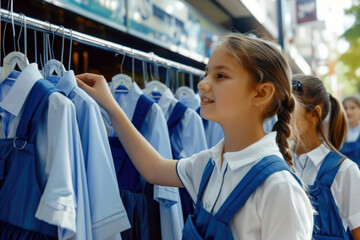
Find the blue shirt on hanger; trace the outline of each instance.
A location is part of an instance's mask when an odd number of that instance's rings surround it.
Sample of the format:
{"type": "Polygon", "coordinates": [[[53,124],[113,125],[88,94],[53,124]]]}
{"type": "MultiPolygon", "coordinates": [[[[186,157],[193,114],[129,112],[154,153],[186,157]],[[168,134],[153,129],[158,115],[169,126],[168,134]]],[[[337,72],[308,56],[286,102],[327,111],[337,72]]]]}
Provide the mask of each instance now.
{"type": "MultiPolygon", "coordinates": [[[[208,149],[216,145],[224,136],[223,131],[220,125],[214,121],[210,121],[206,119],[203,119],[203,122],[205,134],[208,149]]],[[[198,94],[194,94],[194,96],[192,97],[184,96],[179,99],[181,103],[197,112],[200,116],[200,98],[198,94]]]]}
{"type": "Polygon", "coordinates": [[[60,78],[56,76],[52,76],[52,82],[57,82],[56,86],[65,93],[65,95],[75,104],[77,119],[81,140],[85,163],[86,175],[87,179],[90,203],[92,230],[94,239],[106,239],[131,227],[119,193],[113,161],[104,123],[102,118],[100,109],[98,105],[87,93],[77,86],[74,73],[71,69],[60,78]]]}
{"type": "MultiPolygon", "coordinates": [[[[85,215],[89,213],[89,201],[86,193],[87,191],[84,162],[79,133],[77,124],[74,104],[61,93],[56,92],[50,95],[47,111],[39,124],[36,137],[37,155],[40,160],[38,164],[38,176],[39,184],[43,189],[42,195],[35,217],[50,224],[58,226],[59,239],[67,239],[76,235],[77,239],[91,239],[91,224],[89,229],[88,226],[89,223],[85,215]]],[[[19,75],[15,81],[11,80],[5,80],[0,86],[0,113],[0,138],[14,138],[16,135],[16,130],[23,111],[23,106],[30,91],[36,81],[43,78],[38,70],[37,65],[33,63],[28,65],[19,75]]]]}
{"type": "MultiPolygon", "coordinates": [[[[190,157],[194,154],[206,149],[207,149],[207,145],[205,135],[203,124],[201,118],[193,109],[187,108],[182,119],[181,120],[181,124],[176,125],[176,130],[172,136],[170,140],[172,144],[176,151],[180,153],[180,158],[190,157]]],[[[171,114],[174,107],[178,101],[172,93],[170,89],[166,89],[160,98],[158,103],[165,116],[166,120],[168,120],[171,114]]]]}
{"type": "MultiPolygon", "coordinates": [[[[181,216],[181,209],[179,193],[177,188],[154,185],[154,199],[158,201],[160,209],[161,231],[162,239],[181,239],[181,233],[183,226],[183,220],[178,218],[181,216]]],[[[157,104],[153,104],[147,115],[140,131],[147,141],[165,158],[171,158],[171,148],[167,128],[166,121],[160,108],[157,104]]],[[[113,95],[129,119],[133,119],[135,108],[139,98],[144,93],[134,81],[128,92],[124,93],[117,93],[112,83],[109,83],[110,89],[113,95]]],[[[103,113],[108,131],[108,136],[117,136],[114,130],[107,114],[103,110],[103,113]]]]}

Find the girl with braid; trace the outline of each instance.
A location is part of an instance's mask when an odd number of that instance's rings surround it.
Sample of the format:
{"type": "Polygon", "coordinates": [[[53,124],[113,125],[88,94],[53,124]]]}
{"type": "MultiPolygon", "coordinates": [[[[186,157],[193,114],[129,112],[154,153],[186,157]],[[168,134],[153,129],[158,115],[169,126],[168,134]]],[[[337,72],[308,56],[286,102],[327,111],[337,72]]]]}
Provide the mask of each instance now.
{"type": "Polygon", "coordinates": [[[301,178],[309,187],[309,193],[312,197],[311,200],[315,209],[318,213],[314,216],[314,222],[313,239],[350,239],[352,231],[353,239],[360,240],[360,189],[358,185],[360,182],[360,172],[356,163],[348,159],[338,151],[344,141],[347,129],[347,121],[343,110],[340,104],[326,89],[322,81],[318,78],[308,75],[296,74],[293,78],[293,86],[294,94],[298,101],[303,107],[303,113],[297,115],[296,122],[299,138],[295,142],[293,150],[296,156],[294,162],[296,171],[301,178]],[[346,231],[349,229],[349,237],[346,231]]]}
{"type": "Polygon", "coordinates": [[[209,120],[218,122],[223,127],[224,139],[213,147],[187,158],[176,160],[165,159],[158,154],[135,129],[112,97],[105,79],[101,76],[90,74],[77,75],[79,86],[89,93],[108,113],[119,137],[132,161],[144,178],[151,183],[186,188],[195,204],[194,214],[188,217],[183,230],[183,239],[236,239],[257,240],[261,239],[274,240],[306,240],[311,239],[313,223],[313,211],[310,201],[299,180],[292,171],[293,164],[288,142],[290,135],[290,115],[295,105],[292,91],[289,65],[282,53],[271,43],[260,39],[239,34],[231,33],[219,41],[207,64],[203,80],[199,82],[198,87],[201,98],[201,116],[209,120]],[[263,119],[278,115],[278,120],[270,133],[266,134],[263,128],[263,119]]]}

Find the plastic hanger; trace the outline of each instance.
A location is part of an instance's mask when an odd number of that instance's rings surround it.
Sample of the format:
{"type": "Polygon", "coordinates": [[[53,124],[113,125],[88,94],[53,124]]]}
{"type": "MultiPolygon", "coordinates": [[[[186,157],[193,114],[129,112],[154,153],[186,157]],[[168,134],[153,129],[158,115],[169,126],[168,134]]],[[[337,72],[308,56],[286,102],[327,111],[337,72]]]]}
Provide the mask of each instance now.
{"type": "MultiPolygon", "coordinates": [[[[12,52],[6,55],[6,56],[3,60],[3,68],[2,70],[0,83],[2,83],[11,73],[15,68],[17,65],[21,71],[26,68],[29,64],[29,62],[27,58],[27,47],[26,43],[27,39],[26,23],[26,19],[24,14],[19,14],[23,17],[24,21],[24,50],[25,54],[20,52],[20,51],[16,51],[15,38],[15,29],[13,19],[13,11],[12,7],[13,3],[11,0],[11,12],[13,31],[14,43],[14,47],[15,51],[12,52]]],[[[18,40],[18,46],[19,50],[20,50],[19,41],[21,34],[22,29],[22,25],[21,28],[18,40]]]]}
{"type": "MultiPolygon", "coordinates": [[[[152,73],[152,69],[150,66],[150,75],[153,80],[147,83],[146,82],[145,89],[143,89],[144,93],[149,96],[154,96],[158,97],[162,95],[168,88],[166,85],[159,81],[160,80],[155,80],[152,73]]],[[[155,69],[155,71],[156,79],[159,79],[159,75],[157,69],[155,69]]]]}
{"type": "Polygon", "coordinates": [[[114,88],[116,92],[128,92],[132,85],[132,80],[128,75],[124,74],[123,73],[123,66],[125,58],[125,52],[124,54],[120,68],[120,74],[116,74],[116,75],[112,77],[112,81],[113,87],[114,88]]]}
{"type": "MultiPolygon", "coordinates": [[[[61,61],[54,59],[53,47],[54,43],[54,31],[53,33],[52,46],[50,54],[52,51],[52,59],[48,60],[44,66],[43,70],[44,74],[44,78],[49,79],[55,72],[57,76],[62,77],[65,72],[66,72],[65,68],[63,64],[63,55],[64,47],[65,33],[65,29],[63,26],[59,26],[59,30],[61,28],[63,28],[62,45],[61,57],[61,61]]],[[[51,26],[50,24],[50,28],[51,30],[51,26]]]]}
{"type": "Polygon", "coordinates": [[[191,99],[195,97],[195,93],[194,90],[189,87],[185,86],[182,86],[178,88],[175,93],[175,97],[178,99],[180,99],[184,97],[191,99]]]}

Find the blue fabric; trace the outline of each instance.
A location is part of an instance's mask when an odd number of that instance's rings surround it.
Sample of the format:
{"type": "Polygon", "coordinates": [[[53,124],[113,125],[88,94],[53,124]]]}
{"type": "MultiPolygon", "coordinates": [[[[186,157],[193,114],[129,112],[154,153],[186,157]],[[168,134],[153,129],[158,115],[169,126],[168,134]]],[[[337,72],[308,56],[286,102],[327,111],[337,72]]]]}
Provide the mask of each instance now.
{"type": "MultiPolygon", "coordinates": [[[[59,238],[69,238],[76,234],[79,239],[91,239],[84,230],[83,226],[85,222],[83,218],[85,214],[91,212],[86,208],[87,196],[84,189],[86,182],[86,178],[83,157],[74,104],[65,96],[59,92],[55,92],[49,96],[47,108],[39,122],[35,141],[37,165],[37,180],[40,186],[44,189],[36,212],[35,217],[50,224],[58,226],[59,238]]],[[[32,88],[38,80],[43,78],[37,67],[37,64],[33,63],[27,66],[17,77],[15,76],[13,80],[7,79],[0,85],[0,138],[15,138],[20,119],[25,108],[25,101],[32,88]],[[8,83],[12,81],[12,85],[8,83]]]]}
{"type": "Polygon", "coordinates": [[[327,239],[349,239],[343,225],[341,218],[339,214],[338,209],[331,192],[331,186],[338,171],[341,164],[339,162],[342,158],[342,156],[332,151],[331,150],[325,158],[316,177],[314,184],[310,186],[310,193],[312,197],[312,201],[314,209],[319,213],[314,216],[314,228],[313,235],[314,239],[324,240],[327,239]]]}
{"type": "Polygon", "coordinates": [[[57,227],[34,218],[43,190],[39,183],[37,172],[39,161],[36,157],[35,150],[35,136],[43,111],[47,108],[48,98],[50,94],[58,90],[50,83],[45,80],[38,80],[33,87],[25,103],[25,107],[17,131],[16,138],[0,139],[0,155],[4,165],[4,175],[0,182],[0,239],[48,239],[57,237],[57,227]]]}
{"type": "Polygon", "coordinates": [[[189,216],[186,222],[183,232],[183,239],[191,240],[210,239],[233,239],[232,232],[230,226],[230,222],[234,216],[243,206],[249,197],[254,193],[258,186],[262,184],[268,176],[278,171],[287,170],[295,177],[297,181],[301,184],[300,180],[295,175],[288,166],[283,159],[274,155],[270,155],[260,160],[256,165],[252,167],[242,180],[238,184],[220,208],[214,215],[206,211],[203,207],[201,201],[202,197],[214,167],[214,165],[210,159],[204,170],[198,193],[194,214],[189,216]]]}
{"type": "MultiPolygon", "coordinates": [[[[162,239],[181,239],[183,226],[182,212],[181,207],[181,202],[178,188],[154,185],[153,193],[154,191],[153,199],[159,202],[161,230],[162,239]]],[[[170,142],[166,120],[162,110],[158,104],[153,104],[146,117],[140,129],[140,132],[144,137],[159,153],[163,157],[167,159],[173,158],[172,157],[170,142]]],[[[129,119],[133,119],[134,114],[139,97],[144,94],[137,84],[134,81],[128,91],[123,90],[119,91],[115,89],[116,85],[111,81],[109,85],[111,92],[129,119]]],[[[105,120],[109,136],[117,136],[113,128],[110,120],[107,114],[103,110],[103,116],[105,120]]]]}
{"type": "MultiPolygon", "coordinates": [[[[186,106],[180,102],[177,102],[173,109],[169,118],[167,121],[168,128],[169,132],[169,134],[171,137],[176,129],[176,127],[180,122],[184,115],[186,110],[187,110],[186,106]]],[[[179,157],[180,153],[175,149],[172,146],[172,150],[173,156],[175,159],[179,159],[179,157]]]]}
{"type": "MultiPolygon", "coordinates": [[[[153,185],[148,184],[141,176],[134,166],[122,145],[117,137],[109,137],[109,140],[113,157],[115,169],[121,196],[131,224],[132,228],[121,233],[122,239],[161,239],[161,232],[159,224],[155,224],[160,222],[160,217],[158,203],[153,198],[153,185]]],[[[133,124],[139,131],[147,115],[154,102],[144,95],[141,95],[137,103],[135,111],[132,120],[133,124]]]]}
{"type": "Polygon", "coordinates": [[[357,140],[354,142],[345,142],[342,146],[340,150],[340,152],[347,156],[350,159],[356,163],[360,168],[360,135],[357,140]]]}
{"type": "MultiPolygon", "coordinates": [[[[177,125],[178,125],[183,117],[185,112],[187,108],[180,102],[177,102],[167,122],[169,132],[170,139],[175,130],[177,125]]],[[[189,194],[186,190],[185,188],[180,188],[179,191],[180,196],[181,200],[183,217],[184,221],[185,223],[185,221],[189,215],[193,214],[194,210],[193,202],[189,194]]],[[[174,159],[178,159],[180,158],[180,154],[174,147],[172,143],[172,151],[173,157],[174,159]]]]}
{"type": "Polygon", "coordinates": [[[120,197],[113,161],[105,127],[98,104],[84,91],[77,86],[74,72],[70,70],[64,73],[63,77],[54,76],[50,76],[48,80],[56,85],[59,89],[63,91],[70,100],[74,103],[76,110],[76,118],[78,123],[84,159],[87,183],[91,216],[87,213],[86,215],[91,223],[86,225],[92,233],[94,239],[106,239],[131,227],[130,226],[123,204],[120,197]]]}
{"type": "MultiPolygon", "coordinates": [[[[210,148],[216,145],[224,136],[222,128],[217,122],[206,120],[208,119],[202,118],[207,144],[208,148],[210,148]]],[[[201,107],[198,107],[196,111],[199,115],[200,116],[201,116],[200,111],[201,111],[201,107]]]]}

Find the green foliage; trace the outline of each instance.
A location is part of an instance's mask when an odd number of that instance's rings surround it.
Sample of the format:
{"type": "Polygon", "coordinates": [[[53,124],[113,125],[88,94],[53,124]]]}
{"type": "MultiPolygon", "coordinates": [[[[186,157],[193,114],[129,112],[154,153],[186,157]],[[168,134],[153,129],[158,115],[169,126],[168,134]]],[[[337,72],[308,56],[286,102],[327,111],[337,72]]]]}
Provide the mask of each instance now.
{"type": "Polygon", "coordinates": [[[354,1],[353,6],[345,11],[345,15],[354,16],[355,18],[354,24],[350,28],[346,30],[342,36],[344,38],[351,44],[348,50],[340,56],[339,60],[343,62],[348,68],[348,70],[345,74],[346,78],[351,82],[358,83],[356,88],[360,88],[360,75],[356,74],[356,70],[360,67],[360,0],[356,0],[358,1],[354,1]]]}

